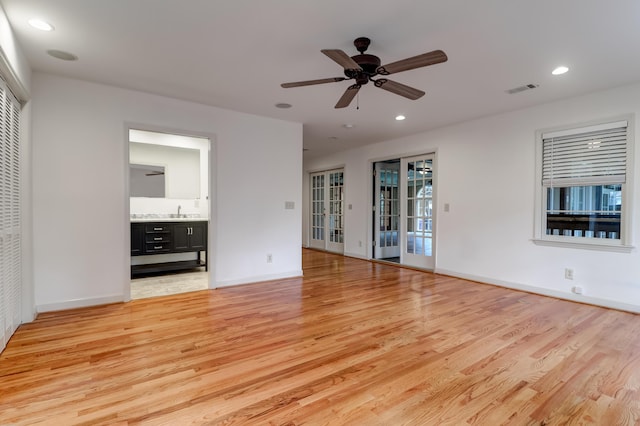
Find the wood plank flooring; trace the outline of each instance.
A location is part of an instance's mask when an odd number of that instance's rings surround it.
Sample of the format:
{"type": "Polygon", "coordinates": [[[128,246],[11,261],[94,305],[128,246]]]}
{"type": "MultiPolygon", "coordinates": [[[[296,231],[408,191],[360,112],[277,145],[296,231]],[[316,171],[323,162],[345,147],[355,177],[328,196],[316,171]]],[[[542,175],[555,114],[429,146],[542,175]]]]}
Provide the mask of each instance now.
{"type": "Polygon", "coordinates": [[[21,326],[0,358],[0,424],[89,425],[163,424],[168,425],[210,424],[285,425],[629,425],[640,424],[640,317],[633,314],[573,303],[393,266],[305,250],[303,256],[305,277],[141,300],[86,309],[41,314],[35,322],[21,326]]]}

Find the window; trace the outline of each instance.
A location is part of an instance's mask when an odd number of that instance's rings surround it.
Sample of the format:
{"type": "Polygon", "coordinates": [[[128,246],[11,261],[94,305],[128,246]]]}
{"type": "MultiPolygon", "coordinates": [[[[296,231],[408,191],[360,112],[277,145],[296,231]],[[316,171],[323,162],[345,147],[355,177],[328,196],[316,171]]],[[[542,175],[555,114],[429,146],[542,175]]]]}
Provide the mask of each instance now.
{"type": "Polygon", "coordinates": [[[560,245],[573,244],[586,248],[628,249],[627,220],[631,203],[628,198],[627,177],[631,159],[629,119],[606,122],[582,127],[539,133],[537,144],[539,186],[536,211],[536,241],[560,245]]]}

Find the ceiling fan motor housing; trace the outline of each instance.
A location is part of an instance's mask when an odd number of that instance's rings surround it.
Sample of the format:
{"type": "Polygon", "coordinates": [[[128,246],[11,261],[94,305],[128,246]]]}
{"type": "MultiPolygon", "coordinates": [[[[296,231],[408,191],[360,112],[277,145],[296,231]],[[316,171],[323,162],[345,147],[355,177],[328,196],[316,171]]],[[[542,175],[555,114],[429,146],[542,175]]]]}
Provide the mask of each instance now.
{"type": "Polygon", "coordinates": [[[366,84],[369,80],[369,78],[375,76],[378,68],[381,64],[381,60],[376,56],[368,54],[361,54],[350,57],[363,69],[361,70],[344,69],[344,74],[349,78],[357,79],[356,80],[358,84],[366,84]]]}

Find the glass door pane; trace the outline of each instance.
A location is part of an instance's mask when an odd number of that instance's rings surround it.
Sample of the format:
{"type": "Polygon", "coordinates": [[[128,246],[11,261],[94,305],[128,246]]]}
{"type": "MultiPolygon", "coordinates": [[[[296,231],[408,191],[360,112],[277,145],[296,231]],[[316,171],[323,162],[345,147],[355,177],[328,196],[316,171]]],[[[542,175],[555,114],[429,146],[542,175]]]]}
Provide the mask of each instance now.
{"type": "Polygon", "coordinates": [[[311,212],[310,245],[311,247],[324,249],[325,229],[325,214],[324,199],[325,187],[324,183],[325,177],[325,173],[317,173],[310,175],[311,193],[311,212]]]}
{"type": "Polygon", "coordinates": [[[328,172],[328,209],[329,213],[327,218],[328,238],[326,245],[326,250],[341,252],[343,251],[344,235],[343,223],[344,219],[344,174],[343,170],[337,170],[328,172]]]}
{"type": "Polygon", "coordinates": [[[374,197],[375,201],[374,218],[374,231],[375,237],[374,254],[374,258],[379,259],[385,259],[393,261],[399,261],[400,253],[399,237],[400,219],[400,190],[399,183],[400,159],[374,163],[375,176],[374,181],[374,197]]]}
{"type": "Polygon", "coordinates": [[[413,266],[424,268],[433,269],[435,265],[433,256],[434,250],[434,234],[433,195],[434,163],[433,154],[403,159],[402,164],[405,200],[406,211],[403,216],[406,229],[403,234],[403,245],[402,263],[413,266]]]}
{"type": "Polygon", "coordinates": [[[310,174],[310,234],[309,243],[310,247],[342,253],[344,245],[344,170],[340,169],[310,174]]]}

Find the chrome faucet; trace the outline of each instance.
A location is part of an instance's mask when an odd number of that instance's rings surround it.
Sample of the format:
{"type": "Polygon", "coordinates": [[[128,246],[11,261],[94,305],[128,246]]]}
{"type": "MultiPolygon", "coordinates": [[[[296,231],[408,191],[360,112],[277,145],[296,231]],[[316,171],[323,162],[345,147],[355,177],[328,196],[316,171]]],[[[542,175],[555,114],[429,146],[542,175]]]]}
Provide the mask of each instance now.
{"type": "Polygon", "coordinates": [[[181,205],[178,205],[177,214],[178,219],[180,217],[181,205]]]}

